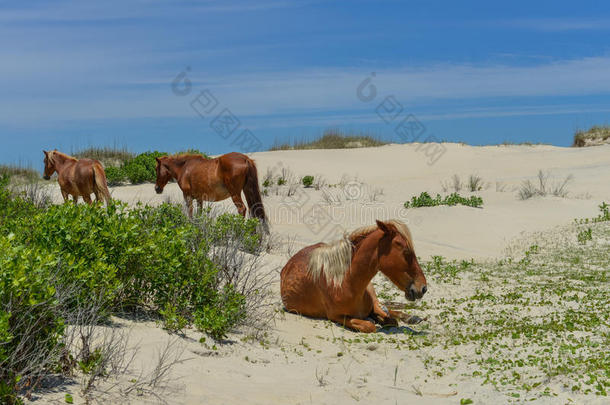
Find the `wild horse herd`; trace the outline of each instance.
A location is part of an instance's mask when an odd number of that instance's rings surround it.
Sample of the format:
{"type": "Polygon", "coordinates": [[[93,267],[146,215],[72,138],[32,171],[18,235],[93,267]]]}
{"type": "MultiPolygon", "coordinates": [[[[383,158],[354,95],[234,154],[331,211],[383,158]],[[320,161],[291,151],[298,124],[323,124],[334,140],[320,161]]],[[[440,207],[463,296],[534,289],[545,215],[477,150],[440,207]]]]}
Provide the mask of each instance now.
{"type": "MultiPolygon", "coordinates": [[[[406,299],[413,301],[422,297],[427,292],[427,282],[416,256],[410,231],[403,222],[397,220],[379,221],[375,225],[359,228],[337,241],[307,246],[291,257],[281,272],[280,287],[282,301],[286,310],[310,317],[329,319],[354,330],[365,332],[375,332],[378,324],[385,326],[398,326],[398,319],[410,323],[422,322],[421,318],[385,308],[379,302],[371,280],[380,271],[405,294],[406,299]]],[[[189,217],[193,216],[193,200],[197,201],[200,210],[204,201],[219,201],[231,198],[241,216],[246,216],[246,207],[242,199],[242,190],[251,216],[259,220],[265,232],[269,232],[268,223],[261,197],[256,166],[252,159],[241,153],[232,152],[213,159],[207,159],[200,155],[186,154],[157,158],[155,191],[160,194],[171,179],[175,180],[182,191],[189,217]]],[[[92,204],[91,194],[95,194],[96,200],[109,203],[111,198],[102,164],[95,159],[77,159],[56,150],[44,151],[44,178],[48,180],[56,172],[62,196],[67,203],[71,195],[75,204],[81,196],[85,202],[92,204]]]]}

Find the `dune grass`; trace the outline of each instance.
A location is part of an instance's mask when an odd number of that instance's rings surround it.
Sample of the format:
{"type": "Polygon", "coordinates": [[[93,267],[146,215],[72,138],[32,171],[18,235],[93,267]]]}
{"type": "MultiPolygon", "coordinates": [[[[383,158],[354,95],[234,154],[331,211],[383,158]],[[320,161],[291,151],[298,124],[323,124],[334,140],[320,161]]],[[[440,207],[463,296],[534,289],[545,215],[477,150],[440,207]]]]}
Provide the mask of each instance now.
{"type": "Polygon", "coordinates": [[[89,147],[72,153],[73,156],[79,159],[86,158],[98,160],[103,163],[105,167],[111,166],[116,167],[120,166],[123,163],[134,158],[135,154],[131,152],[125,147],[107,146],[101,147],[89,147]]]}
{"type": "Polygon", "coordinates": [[[13,182],[26,181],[26,182],[31,181],[40,180],[40,173],[36,170],[31,167],[26,166],[22,165],[0,164],[0,177],[9,176],[13,182]]]}
{"type": "Polygon", "coordinates": [[[388,143],[374,136],[363,134],[351,134],[338,130],[326,130],[321,137],[311,140],[306,139],[284,143],[277,142],[268,150],[272,151],[283,150],[323,149],[338,149],[357,148],[382,146],[388,143]]]}
{"type": "Polygon", "coordinates": [[[610,143],[610,125],[604,125],[602,126],[593,126],[587,130],[577,130],[574,135],[573,147],[579,147],[592,146],[605,143],[610,143]]]}

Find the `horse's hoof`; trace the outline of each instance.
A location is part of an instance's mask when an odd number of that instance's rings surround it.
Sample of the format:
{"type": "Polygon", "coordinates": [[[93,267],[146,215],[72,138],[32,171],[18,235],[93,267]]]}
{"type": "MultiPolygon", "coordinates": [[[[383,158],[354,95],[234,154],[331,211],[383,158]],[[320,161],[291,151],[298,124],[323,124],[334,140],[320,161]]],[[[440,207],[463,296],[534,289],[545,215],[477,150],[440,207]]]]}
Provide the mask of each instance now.
{"type": "Polygon", "coordinates": [[[425,320],[416,315],[411,315],[406,321],[407,324],[413,325],[421,323],[421,322],[425,320]]]}

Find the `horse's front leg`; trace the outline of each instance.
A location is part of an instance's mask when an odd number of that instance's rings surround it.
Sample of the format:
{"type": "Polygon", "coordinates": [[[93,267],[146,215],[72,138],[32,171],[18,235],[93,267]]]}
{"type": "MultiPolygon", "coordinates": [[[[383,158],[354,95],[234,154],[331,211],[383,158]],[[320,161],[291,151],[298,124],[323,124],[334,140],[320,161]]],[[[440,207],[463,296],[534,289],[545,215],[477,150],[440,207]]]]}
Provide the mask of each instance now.
{"type": "Polygon", "coordinates": [[[61,189],[61,193],[64,200],[64,203],[67,203],[69,200],[69,195],[66,191],[62,190],[61,189]]]}
{"type": "Polygon", "coordinates": [[[337,315],[328,318],[346,327],[359,331],[359,332],[370,333],[376,332],[376,327],[374,323],[370,321],[343,315],[337,315]]]}
{"type": "MultiPolygon", "coordinates": [[[[92,204],[92,200],[89,194],[84,194],[83,196],[83,200],[88,204],[90,205],[92,204]]],[[[79,197],[75,197],[76,200],[79,197]]]]}
{"type": "Polygon", "coordinates": [[[367,285],[367,292],[371,298],[373,305],[373,312],[370,314],[375,321],[384,326],[397,326],[398,324],[396,317],[393,317],[391,313],[393,311],[389,311],[381,305],[378,299],[375,291],[372,282],[367,285]]]}

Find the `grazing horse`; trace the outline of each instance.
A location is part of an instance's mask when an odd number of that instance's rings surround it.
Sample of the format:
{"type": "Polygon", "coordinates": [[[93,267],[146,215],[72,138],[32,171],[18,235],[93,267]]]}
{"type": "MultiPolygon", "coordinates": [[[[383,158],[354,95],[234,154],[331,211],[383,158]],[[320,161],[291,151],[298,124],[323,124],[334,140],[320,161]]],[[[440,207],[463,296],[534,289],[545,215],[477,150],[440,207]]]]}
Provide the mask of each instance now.
{"type": "Polygon", "coordinates": [[[281,297],[286,310],[315,318],[326,318],[358,331],[370,333],[376,331],[376,325],[369,318],[383,325],[397,325],[397,319],[409,318],[406,314],[398,311],[385,311],[377,299],[371,280],[380,271],[405,293],[407,299],[413,301],[422,297],[427,291],[426,279],[417,261],[410,232],[405,224],[394,219],[386,222],[378,221],[376,225],[360,228],[338,241],[328,244],[320,243],[306,247],[294,255],[281,270],[281,297]]]}
{"type": "Polygon", "coordinates": [[[78,159],[55,150],[50,151],[43,151],[45,155],[44,162],[44,173],[43,178],[49,180],[54,171],[58,173],[58,181],[64,202],[67,202],[70,194],[76,204],[80,195],[87,204],[93,203],[90,196],[93,192],[98,202],[102,197],[108,205],[111,199],[104,170],[101,164],[98,160],[88,159],[78,159]]]}
{"type": "Polygon", "coordinates": [[[251,216],[259,219],[265,230],[268,230],[265,213],[259,189],[257,170],[254,161],[241,153],[232,152],[213,159],[207,159],[200,155],[192,155],[186,154],[174,156],[166,156],[157,158],[156,171],[157,176],[155,189],[158,194],[162,193],[165,186],[170,179],[175,179],[183,193],[188,210],[188,215],[192,218],[193,210],[193,200],[197,201],[200,210],[204,201],[220,201],[231,197],[240,215],[245,216],[247,210],[240,195],[243,189],[251,216]]]}

